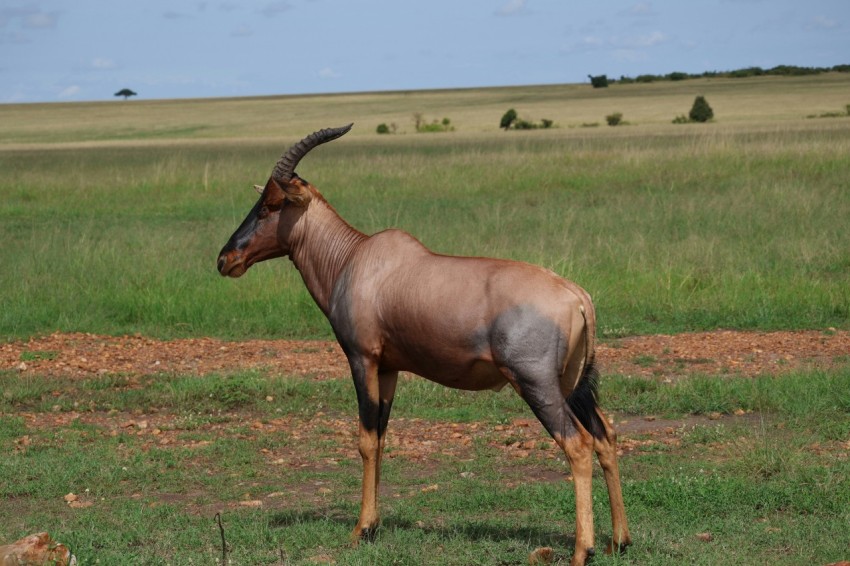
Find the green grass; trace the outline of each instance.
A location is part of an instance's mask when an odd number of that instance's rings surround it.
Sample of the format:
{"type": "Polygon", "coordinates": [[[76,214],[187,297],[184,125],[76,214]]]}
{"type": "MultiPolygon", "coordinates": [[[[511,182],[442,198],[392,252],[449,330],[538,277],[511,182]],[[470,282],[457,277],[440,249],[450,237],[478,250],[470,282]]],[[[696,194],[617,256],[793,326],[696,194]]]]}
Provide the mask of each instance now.
{"type": "MultiPolygon", "coordinates": [[[[602,336],[707,329],[847,328],[850,317],[850,234],[844,229],[850,210],[845,174],[850,166],[850,122],[739,117],[725,122],[720,108],[716,124],[677,126],[660,122],[591,131],[566,127],[529,132],[463,131],[463,107],[476,116],[475,98],[494,106],[516,95],[544,110],[557,100],[558,90],[531,88],[430,93],[424,99],[456,106],[458,132],[426,136],[373,134],[364,123],[349,136],[311,154],[299,169],[355,227],[370,233],[392,226],[408,230],[438,252],[509,257],[544,265],[580,283],[594,295],[602,336]]],[[[138,134],[127,143],[112,140],[126,134],[120,121],[91,119],[101,141],[85,142],[70,111],[100,108],[113,119],[121,103],[77,107],[72,105],[0,106],[0,116],[12,117],[8,144],[0,145],[0,234],[5,242],[0,282],[0,336],[23,337],[60,329],[115,334],[139,332],[160,337],[212,335],[236,339],[252,336],[330,337],[329,328],[289,263],[281,259],[256,266],[239,282],[220,278],[214,269],[217,252],[254,202],[251,183],[263,183],[279,154],[293,140],[270,139],[267,131],[253,139],[233,124],[241,117],[306,106],[311,99],[297,99],[150,102],[133,108],[130,122],[165,123],[178,135],[167,140],[138,134]],[[208,136],[209,129],[190,130],[192,117],[218,104],[221,135],[208,136]],[[66,135],[57,142],[37,125],[51,118],[66,135]],[[27,130],[33,143],[23,145],[12,132],[27,130]],[[176,108],[187,111],[182,123],[177,117],[176,108]]],[[[299,134],[336,122],[334,111],[356,120],[365,100],[372,115],[383,95],[334,96],[333,112],[308,124],[297,123],[299,134]]],[[[679,93],[673,83],[640,90],[612,90],[603,96],[650,111],[679,93]]],[[[705,85],[741,104],[776,87],[772,79],[705,85]]],[[[837,80],[783,83],[791,93],[813,106],[831,98],[837,80]]],[[[574,101],[580,109],[600,102],[582,91],[574,101]]]]}
{"type": "MultiPolygon", "coordinates": [[[[4,396],[0,424],[0,499],[5,520],[0,525],[0,540],[11,540],[30,532],[46,530],[73,549],[83,564],[212,563],[220,556],[220,536],[213,517],[220,511],[233,564],[309,563],[328,556],[340,564],[464,564],[525,563],[529,552],[540,546],[553,546],[562,562],[571,553],[574,524],[573,498],[563,457],[515,459],[499,448],[498,424],[531,415],[512,392],[470,394],[447,390],[419,379],[401,382],[394,414],[396,421],[418,419],[420,429],[453,417],[440,407],[440,396],[478,426],[472,446],[463,453],[412,459],[402,453],[384,459],[382,502],[383,525],[375,543],[349,548],[347,539],[358,511],[360,464],[352,434],[338,435],[338,419],[346,419],[353,434],[353,391],[348,380],[313,381],[234,374],[203,379],[180,375],[151,377],[144,387],[120,377],[106,376],[79,381],[3,376],[13,396],[4,396]],[[124,424],[128,420],[155,419],[171,441],[163,445],[152,432],[124,424]],[[93,504],[83,509],[71,509],[62,498],[71,491],[93,504]],[[258,432],[248,425],[257,421],[269,423],[282,417],[288,425],[258,432]],[[282,464],[270,465],[264,450],[288,455],[282,464]],[[56,390],[76,400],[77,407],[57,405],[56,390]],[[262,508],[242,507],[242,500],[263,500],[262,508]]],[[[844,455],[850,414],[850,374],[845,366],[834,373],[804,372],[732,382],[717,377],[718,387],[708,386],[709,377],[643,387],[638,399],[626,386],[635,380],[617,375],[603,381],[603,400],[621,420],[636,411],[656,410],[674,418],[725,407],[755,407],[755,418],[727,419],[676,431],[679,444],[656,444],[621,458],[624,491],[635,544],[624,557],[596,557],[599,564],[714,564],[732,561],[742,564],[823,564],[846,558],[850,463],[844,455]],[[712,542],[699,541],[698,533],[712,533],[712,542]]],[[[594,486],[594,509],[599,547],[611,536],[603,481],[597,468],[594,486]]],[[[520,434],[543,439],[542,429],[536,425],[520,434]]]]}

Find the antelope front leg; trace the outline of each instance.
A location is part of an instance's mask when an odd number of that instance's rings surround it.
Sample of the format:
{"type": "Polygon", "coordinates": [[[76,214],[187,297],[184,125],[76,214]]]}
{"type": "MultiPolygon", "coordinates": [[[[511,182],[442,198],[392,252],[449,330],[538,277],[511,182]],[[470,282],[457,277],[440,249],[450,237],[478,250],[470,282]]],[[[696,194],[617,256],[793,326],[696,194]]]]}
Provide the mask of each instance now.
{"type": "Polygon", "coordinates": [[[370,540],[374,538],[376,530],[380,522],[378,510],[377,497],[383,448],[385,443],[385,435],[397,379],[397,373],[378,374],[373,365],[365,362],[362,380],[353,372],[357,389],[359,409],[359,450],[363,464],[362,496],[360,517],[352,533],[353,542],[357,543],[362,539],[370,540]]]}

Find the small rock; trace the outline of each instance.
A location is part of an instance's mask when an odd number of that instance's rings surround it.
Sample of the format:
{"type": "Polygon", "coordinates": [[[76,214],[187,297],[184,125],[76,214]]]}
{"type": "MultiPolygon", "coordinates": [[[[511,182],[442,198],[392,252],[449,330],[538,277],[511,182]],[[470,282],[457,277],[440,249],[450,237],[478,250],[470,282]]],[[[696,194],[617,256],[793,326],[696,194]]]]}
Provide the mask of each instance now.
{"type": "Polygon", "coordinates": [[[712,542],[713,540],[713,535],[709,532],[703,532],[705,533],[700,533],[696,535],[696,537],[699,541],[704,542],[712,542]]]}
{"type": "Polygon", "coordinates": [[[421,492],[425,493],[439,490],[439,485],[437,484],[432,484],[421,489],[421,492]]]}
{"type": "Polygon", "coordinates": [[[66,546],[51,539],[48,533],[42,532],[25,537],[9,545],[0,545],[0,564],[4,565],[37,566],[48,564],[59,566],[75,566],[78,562],[66,546]]]}

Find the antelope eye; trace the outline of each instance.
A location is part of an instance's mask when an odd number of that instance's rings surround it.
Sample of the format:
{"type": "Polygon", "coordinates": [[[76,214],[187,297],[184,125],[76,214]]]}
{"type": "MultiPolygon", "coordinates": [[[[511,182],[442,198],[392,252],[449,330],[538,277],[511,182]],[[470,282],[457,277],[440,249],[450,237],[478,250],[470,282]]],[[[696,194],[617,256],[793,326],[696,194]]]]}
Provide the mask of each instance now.
{"type": "Polygon", "coordinates": [[[267,217],[269,214],[269,209],[267,206],[263,206],[260,210],[258,215],[259,219],[263,219],[267,217]]]}

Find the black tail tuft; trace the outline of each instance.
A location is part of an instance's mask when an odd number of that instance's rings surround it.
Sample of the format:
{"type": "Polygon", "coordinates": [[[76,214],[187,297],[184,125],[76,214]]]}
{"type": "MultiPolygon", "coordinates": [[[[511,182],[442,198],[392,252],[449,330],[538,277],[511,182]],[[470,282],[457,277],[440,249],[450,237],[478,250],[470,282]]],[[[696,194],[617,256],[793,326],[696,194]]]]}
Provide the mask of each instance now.
{"type": "Polygon", "coordinates": [[[587,431],[593,436],[600,439],[605,436],[605,428],[596,409],[598,405],[597,400],[597,392],[599,376],[593,358],[586,364],[578,383],[575,388],[566,399],[567,404],[575,416],[587,431]]]}

